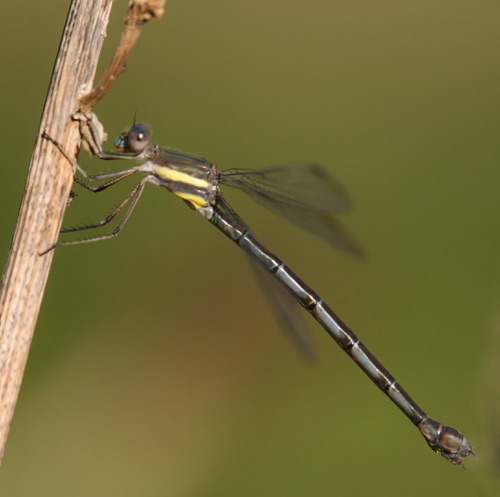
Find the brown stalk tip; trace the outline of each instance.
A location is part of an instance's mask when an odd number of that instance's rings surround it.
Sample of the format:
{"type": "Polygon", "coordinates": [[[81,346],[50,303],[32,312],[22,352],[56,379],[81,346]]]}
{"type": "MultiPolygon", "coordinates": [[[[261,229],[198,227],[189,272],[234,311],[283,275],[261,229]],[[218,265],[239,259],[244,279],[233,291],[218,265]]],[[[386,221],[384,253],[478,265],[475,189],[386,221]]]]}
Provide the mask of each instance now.
{"type": "Polygon", "coordinates": [[[165,0],[132,0],[129,5],[129,9],[128,14],[125,20],[125,24],[130,25],[141,25],[147,22],[151,19],[160,19],[164,13],[165,0]]]}

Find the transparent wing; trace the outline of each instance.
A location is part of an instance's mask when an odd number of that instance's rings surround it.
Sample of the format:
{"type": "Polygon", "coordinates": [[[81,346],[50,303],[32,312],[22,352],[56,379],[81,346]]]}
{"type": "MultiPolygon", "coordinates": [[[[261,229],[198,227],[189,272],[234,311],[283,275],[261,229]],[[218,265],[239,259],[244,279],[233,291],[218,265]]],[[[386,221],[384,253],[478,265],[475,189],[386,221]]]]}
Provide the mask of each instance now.
{"type": "Polygon", "coordinates": [[[253,260],[248,258],[258,281],[279,325],[289,339],[302,356],[307,362],[314,362],[316,358],[316,353],[313,338],[305,321],[302,314],[302,310],[290,292],[271,275],[253,260]]]}
{"type": "Polygon", "coordinates": [[[332,178],[322,166],[314,163],[305,164],[290,164],[255,170],[249,169],[230,169],[220,173],[220,182],[242,190],[270,209],[306,230],[332,244],[336,247],[357,256],[362,255],[362,248],[353,235],[352,236],[333,215],[347,212],[350,208],[350,201],[346,190],[336,181],[332,178]]]}
{"type": "MultiPolygon", "coordinates": [[[[336,247],[359,257],[363,254],[362,247],[334,215],[347,212],[351,206],[347,191],[321,166],[314,163],[305,164],[289,164],[261,169],[230,169],[220,173],[220,182],[242,190],[268,208],[311,233],[327,241],[336,247]]],[[[289,292],[251,259],[256,276],[274,312],[277,321],[306,360],[311,361],[315,359],[315,353],[313,341],[299,308],[289,292]]],[[[240,229],[249,229],[246,225],[226,202],[220,202],[217,207],[226,218],[231,220],[232,224],[240,229]]]]}
{"type": "MultiPolygon", "coordinates": [[[[248,259],[252,267],[265,296],[269,303],[278,323],[292,343],[307,362],[313,362],[316,357],[313,340],[306,323],[301,313],[301,309],[297,302],[290,292],[278,281],[252,258],[248,255],[248,259]]],[[[246,224],[224,199],[221,199],[214,207],[222,219],[230,224],[231,227],[241,232],[252,231],[246,224]]]]}
{"type": "Polygon", "coordinates": [[[351,208],[349,196],[341,184],[334,180],[321,165],[314,163],[299,163],[297,164],[288,164],[260,169],[230,169],[221,172],[221,182],[234,186],[263,202],[279,203],[284,206],[293,205],[299,207],[305,207],[335,213],[347,212],[351,208]]]}

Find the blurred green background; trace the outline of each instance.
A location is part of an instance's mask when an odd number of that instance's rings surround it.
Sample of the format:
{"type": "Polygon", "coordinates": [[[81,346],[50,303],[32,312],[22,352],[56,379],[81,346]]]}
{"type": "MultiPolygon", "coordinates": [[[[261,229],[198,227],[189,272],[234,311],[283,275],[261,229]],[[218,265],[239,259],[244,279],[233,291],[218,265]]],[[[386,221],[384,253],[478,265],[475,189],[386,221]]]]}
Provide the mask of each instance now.
{"type": "MultiPolygon", "coordinates": [[[[351,193],[356,208],[343,220],[366,248],[367,258],[359,262],[287,224],[236,193],[227,197],[260,237],[327,300],[432,417],[462,430],[478,452],[463,471],[431,453],[418,432],[309,317],[320,357],[313,367],[304,364],[278,329],[241,251],[185,205],[161,189],[149,188],[120,238],[112,241],[57,250],[0,476],[0,495],[8,497],[43,496],[347,496],[498,495],[500,459],[500,363],[499,263],[500,3],[496,1],[428,0],[419,1],[169,0],[164,20],[148,24],[115,90],[95,109],[112,139],[130,123],[134,114],[151,125],[157,142],[204,156],[223,168],[259,166],[309,159],[325,164],[351,193]]],[[[0,251],[6,261],[47,88],[69,1],[35,2],[3,2],[0,37],[2,162],[0,251]]],[[[94,220],[117,204],[125,190],[95,196],[81,189],[65,220],[66,226],[94,220]]],[[[117,42],[127,2],[116,1],[99,71],[100,75],[117,42]]],[[[82,156],[82,164],[95,173],[111,166],[82,156]]]]}

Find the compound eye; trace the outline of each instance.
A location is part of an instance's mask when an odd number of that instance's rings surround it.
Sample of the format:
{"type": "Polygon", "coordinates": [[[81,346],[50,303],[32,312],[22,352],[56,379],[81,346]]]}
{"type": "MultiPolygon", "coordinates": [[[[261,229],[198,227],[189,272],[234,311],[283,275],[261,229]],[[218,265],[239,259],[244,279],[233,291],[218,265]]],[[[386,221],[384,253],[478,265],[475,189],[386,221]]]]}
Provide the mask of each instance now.
{"type": "Polygon", "coordinates": [[[117,139],[114,144],[117,150],[122,153],[133,153],[138,154],[142,153],[149,144],[150,134],[150,130],[147,126],[140,124],[135,124],[131,129],[122,133],[117,139]]]}
{"type": "Polygon", "coordinates": [[[135,124],[130,130],[127,135],[126,141],[128,146],[128,149],[133,152],[139,153],[143,151],[145,147],[149,144],[150,132],[149,128],[141,124],[135,124]]]}

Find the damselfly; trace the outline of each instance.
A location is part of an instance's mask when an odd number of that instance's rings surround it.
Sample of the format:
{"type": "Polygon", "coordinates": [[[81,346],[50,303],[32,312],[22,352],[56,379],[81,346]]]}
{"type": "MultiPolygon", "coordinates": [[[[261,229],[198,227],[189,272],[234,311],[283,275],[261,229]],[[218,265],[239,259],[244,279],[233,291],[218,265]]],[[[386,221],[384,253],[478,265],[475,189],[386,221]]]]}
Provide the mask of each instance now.
{"type": "MultiPolygon", "coordinates": [[[[93,192],[100,192],[139,172],[144,175],[125,199],[105,218],[98,223],[62,231],[66,232],[91,229],[107,225],[124,209],[123,216],[111,233],[82,240],[59,243],[55,246],[97,241],[114,237],[121,231],[148,183],[163,187],[183,200],[239,246],[301,304],[382,391],[391,399],[420,431],[431,448],[452,463],[459,464],[473,452],[471,444],[458,430],[431,419],[425,413],[350,329],[317,294],[274,254],[263,245],[224,199],[220,187],[225,184],[242,190],[284,217],[341,248],[356,253],[360,248],[333,216],[348,209],[348,198],[343,189],[333,181],[322,167],[316,164],[291,164],[254,170],[248,169],[233,169],[221,171],[204,158],[161,147],[150,142],[150,129],[141,124],[134,124],[130,129],[122,133],[115,143],[118,152],[110,153],[103,152],[101,144],[97,143],[99,159],[110,160],[115,159],[137,161],[141,164],[119,171],[89,176],[64,150],[57,142],[45,134],[75,166],[85,180],[75,177],[76,183],[93,192]],[[101,181],[96,187],[89,184],[95,181],[101,181]]],[[[282,308],[280,313],[286,325],[293,328],[294,324],[286,315],[286,310],[282,308]]]]}

